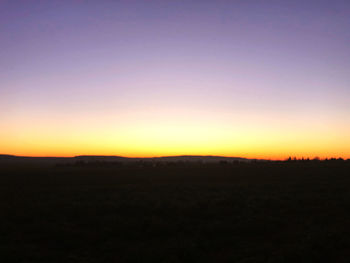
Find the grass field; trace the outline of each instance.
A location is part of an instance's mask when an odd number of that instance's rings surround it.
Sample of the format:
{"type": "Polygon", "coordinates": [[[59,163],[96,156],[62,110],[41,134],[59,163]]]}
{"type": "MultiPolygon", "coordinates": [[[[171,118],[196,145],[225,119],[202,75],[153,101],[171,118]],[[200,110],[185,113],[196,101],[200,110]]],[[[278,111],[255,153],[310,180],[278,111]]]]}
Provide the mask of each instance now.
{"type": "Polygon", "coordinates": [[[350,163],[345,161],[325,162],[311,162],[269,162],[205,164],[165,164],[157,165],[80,165],[56,166],[49,164],[1,164],[0,189],[0,262],[7,262],[223,262],[349,262],[350,254],[350,163]]]}

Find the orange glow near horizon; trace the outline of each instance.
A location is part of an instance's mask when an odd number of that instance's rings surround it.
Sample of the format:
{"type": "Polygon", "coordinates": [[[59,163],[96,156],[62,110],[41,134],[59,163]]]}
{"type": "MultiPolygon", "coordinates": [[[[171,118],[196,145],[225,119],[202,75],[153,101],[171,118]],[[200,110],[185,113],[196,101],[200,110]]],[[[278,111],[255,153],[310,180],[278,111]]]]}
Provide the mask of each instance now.
{"type": "Polygon", "coordinates": [[[328,158],[335,157],[350,158],[350,141],[344,130],[340,134],[338,130],[350,127],[341,127],[341,122],[328,122],[316,120],[312,122],[306,119],[296,120],[289,116],[274,115],[240,114],[228,114],[224,112],[199,112],[181,110],[160,113],[159,111],[142,111],[125,113],[117,117],[112,114],[106,114],[99,118],[92,116],[56,116],[43,116],[36,118],[26,115],[18,116],[17,121],[8,121],[6,130],[0,131],[1,154],[10,154],[24,156],[55,156],[69,157],[79,155],[115,155],[129,157],[148,157],[182,155],[213,155],[265,159],[285,159],[290,156],[300,158],[328,158]]]}
{"type": "Polygon", "coordinates": [[[308,158],[350,158],[350,69],[349,20],[350,1],[324,1],[320,4],[305,4],[306,1],[282,1],[277,5],[271,1],[188,1],[51,1],[0,1],[1,40],[0,79],[0,154],[39,156],[114,155],[130,157],[145,157],[179,155],[214,155],[265,159],[308,158]]]}

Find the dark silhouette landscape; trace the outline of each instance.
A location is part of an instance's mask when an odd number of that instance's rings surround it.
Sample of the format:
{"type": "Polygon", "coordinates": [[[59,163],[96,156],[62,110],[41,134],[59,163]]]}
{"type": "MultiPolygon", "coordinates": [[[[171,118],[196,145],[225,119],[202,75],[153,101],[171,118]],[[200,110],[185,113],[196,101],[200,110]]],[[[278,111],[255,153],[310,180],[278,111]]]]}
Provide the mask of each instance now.
{"type": "Polygon", "coordinates": [[[350,0],[88,0],[0,0],[0,263],[319,263],[350,263],[350,0]]]}
{"type": "Polygon", "coordinates": [[[350,161],[341,159],[317,160],[262,161],[233,158],[191,156],[137,159],[116,157],[83,156],[71,158],[38,158],[7,156],[2,155],[0,159],[0,207],[1,211],[0,224],[1,241],[0,250],[2,262],[322,262],[348,262],[350,238],[350,190],[350,161]]]}

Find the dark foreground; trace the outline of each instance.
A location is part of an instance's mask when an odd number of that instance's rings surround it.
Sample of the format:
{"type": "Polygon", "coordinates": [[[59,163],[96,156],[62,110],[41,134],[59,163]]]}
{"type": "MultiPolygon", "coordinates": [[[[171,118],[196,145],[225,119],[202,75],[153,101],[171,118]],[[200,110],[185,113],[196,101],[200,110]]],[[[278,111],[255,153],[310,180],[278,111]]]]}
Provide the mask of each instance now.
{"type": "Polygon", "coordinates": [[[1,165],[0,188],[0,262],[210,262],[350,262],[350,162],[337,161],[332,162],[309,162],[210,164],[163,164],[159,166],[108,164],[56,166],[44,164],[1,165]]]}

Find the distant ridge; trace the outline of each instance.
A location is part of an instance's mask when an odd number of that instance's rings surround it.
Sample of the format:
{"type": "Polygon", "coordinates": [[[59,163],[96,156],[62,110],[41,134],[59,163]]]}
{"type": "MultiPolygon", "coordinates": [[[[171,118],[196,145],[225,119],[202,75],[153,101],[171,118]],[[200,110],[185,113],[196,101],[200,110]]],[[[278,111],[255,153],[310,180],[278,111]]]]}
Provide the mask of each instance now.
{"type": "Polygon", "coordinates": [[[238,157],[210,156],[212,155],[188,155],[172,156],[150,157],[124,157],[120,156],[86,155],[81,155],[73,157],[34,157],[22,156],[8,155],[2,154],[0,157],[0,162],[34,162],[63,163],[67,163],[79,161],[92,162],[133,162],[137,161],[154,162],[197,162],[212,163],[225,161],[228,162],[238,161],[243,162],[248,162],[253,161],[258,159],[250,159],[238,157]]]}
{"type": "Polygon", "coordinates": [[[237,157],[232,157],[214,156],[208,155],[204,156],[198,155],[188,155],[172,156],[150,157],[138,158],[140,157],[131,157],[111,156],[95,156],[83,155],[79,156],[73,157],[79,160],[92,161],[153,161],[176,162],[182,161],[191,162],[196,162],[200,161],[205,162],[209,162],[232,161],[250,161],[253,159],[249,159],[237,157]]]}

